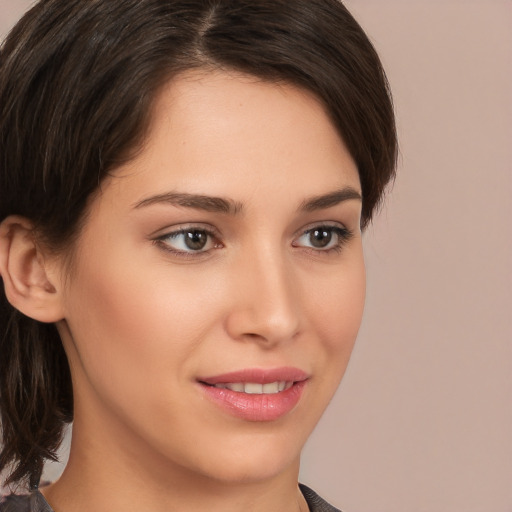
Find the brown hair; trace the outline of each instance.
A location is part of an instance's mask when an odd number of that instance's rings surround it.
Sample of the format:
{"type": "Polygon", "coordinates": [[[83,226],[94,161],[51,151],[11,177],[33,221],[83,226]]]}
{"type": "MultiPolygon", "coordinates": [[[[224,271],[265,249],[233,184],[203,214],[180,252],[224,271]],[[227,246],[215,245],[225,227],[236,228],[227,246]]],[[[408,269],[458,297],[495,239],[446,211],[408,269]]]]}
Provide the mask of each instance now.
{"type": "MultiPolygon", "coordinates": [[[[387,81],[378,56],[361,28],[339,0],[40,0],[13,29],[0,50],[0,221],[13,213],[29,218],[48,245],[57,249],[71,246],[85,216],[86,202],[108,172],[131,157],[143,141],[150,119],[151,106],[159,87],[178,73],[193,68],[234,69],[268,80],[290,82],[314,93],[324,104],[358,167],[363,196],[362,227],[366,226],[394,174],[397,146],[393,109],[387,81]]],[[[0,299],[0,412],[2,423],[3,448],[0,454],[0,471],[11,466],[8,484],[28,478],[30,485],[37,486],[45,458],[53,459],[62,437],[63,426],[73,418],[73,398],[69,366],[55,326],[29,319],[14,309],[2,293],[0,299]]]]}

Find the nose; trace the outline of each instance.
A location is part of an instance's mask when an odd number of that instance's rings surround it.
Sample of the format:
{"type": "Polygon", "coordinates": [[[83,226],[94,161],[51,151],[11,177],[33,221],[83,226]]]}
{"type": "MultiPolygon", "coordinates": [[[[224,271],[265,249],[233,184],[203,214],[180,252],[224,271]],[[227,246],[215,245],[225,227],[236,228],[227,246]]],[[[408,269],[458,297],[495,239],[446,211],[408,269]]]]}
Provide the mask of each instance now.
{"type": "Polygon", "coordinates": [[[231,304],[231,308],[226,318],[226,330],[233,339],[257,342],[266,348],[270,348],[280,343],[292,341],[299,334],[301,321],[300,306],[300,295],[298,291],[298,284],[293,275],[293,267],[276,251],[244,258],[237,270],[230,278],[236,290],[233,294],[234,299],[231,304]]]}

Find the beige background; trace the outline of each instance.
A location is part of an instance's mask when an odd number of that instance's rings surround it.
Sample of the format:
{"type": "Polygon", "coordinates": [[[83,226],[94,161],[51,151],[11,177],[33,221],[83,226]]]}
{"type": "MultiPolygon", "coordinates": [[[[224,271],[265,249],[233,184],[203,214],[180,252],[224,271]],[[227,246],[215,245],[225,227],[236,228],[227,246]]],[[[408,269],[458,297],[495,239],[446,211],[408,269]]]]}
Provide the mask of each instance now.
{"type": "MultiPolygon", "coordinates": [[[[384,210],[365,235],[369,283],[366,313],[358,343],[344,383],[305,450],[301,479],[348,512],[512,512],[512,32],[512,2],[508,0],[349,0],[345,2],[372,38],[382,57],[394,92],[401,142],[401,159],[398,178],[384,210]]],[[[0,38],[30,2],[23,0],[0,0],[0,38]]]]}

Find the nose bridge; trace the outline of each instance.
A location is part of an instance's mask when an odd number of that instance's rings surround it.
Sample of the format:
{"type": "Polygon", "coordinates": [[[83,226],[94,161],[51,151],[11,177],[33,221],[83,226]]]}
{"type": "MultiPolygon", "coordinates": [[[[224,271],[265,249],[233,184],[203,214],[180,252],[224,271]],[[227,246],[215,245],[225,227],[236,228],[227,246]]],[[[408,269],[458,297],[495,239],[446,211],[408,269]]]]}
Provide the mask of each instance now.
{"type": "Polygon", "coordinates": [[[283,341],[290,340],[296,335],[299,329],[299,299],[293,274],[293,269],[287,260],[285,252],[282,247],[274,246],[259,247],[243,258],[243,263],[240,267],[239,288],[237,295],[237,300],[230,315],[229,324],[232,336],[239,338],[247,337],[261,341],[268,345],[283,341]]]}

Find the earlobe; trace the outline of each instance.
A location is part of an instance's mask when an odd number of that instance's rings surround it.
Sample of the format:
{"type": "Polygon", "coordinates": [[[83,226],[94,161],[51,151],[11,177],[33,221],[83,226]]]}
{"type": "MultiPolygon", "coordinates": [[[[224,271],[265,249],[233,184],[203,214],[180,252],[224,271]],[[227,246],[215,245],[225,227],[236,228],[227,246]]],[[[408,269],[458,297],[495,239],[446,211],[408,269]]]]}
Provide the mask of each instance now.
{"type": "Polygon", "coordinates": [[[27,316],[39,321],[48,323],[60,321],[63,317],[61,294],[59,288],[48,275],[48,269],[45,264],[45,258],[33,235],[33,225],[29,220],[18,216],[9,216],[0,225],[0,271],[4,284],[5,293],[12,306],[27,316]]]}

